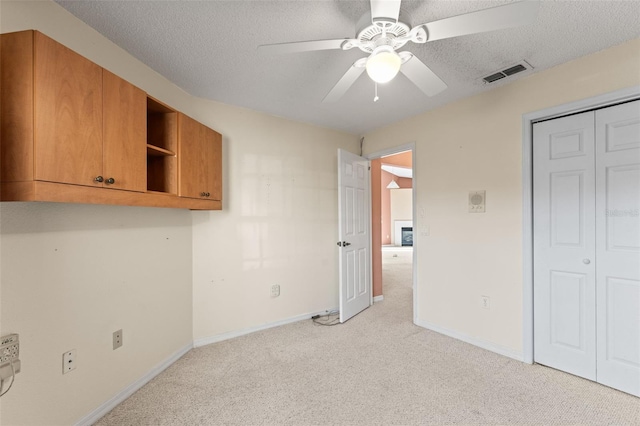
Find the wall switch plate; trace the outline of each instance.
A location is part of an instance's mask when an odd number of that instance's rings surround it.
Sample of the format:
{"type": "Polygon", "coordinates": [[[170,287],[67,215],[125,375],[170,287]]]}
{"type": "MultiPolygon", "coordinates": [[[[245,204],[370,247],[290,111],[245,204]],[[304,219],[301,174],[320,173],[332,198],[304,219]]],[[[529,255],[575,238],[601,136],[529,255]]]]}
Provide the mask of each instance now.
{"type": "Polygon", "coordinates": [[[123,345],[123,330],[121,329],[114,332],[113,333],[113,350],[117,349],[123,345]]]}
{"type": "Polygon", "coordinates": [[[76,367],[76,350],[74,349],[69,351],[68,351],[63,354],[63,374],[65,374],[75,369],[76,367]]]}
{"type": "Polygon", "coordinates": [[[275,284],[277,285],[271,285],[271,297],[274,298],[279,296],[280,294],[280,285],[275,284]]]}

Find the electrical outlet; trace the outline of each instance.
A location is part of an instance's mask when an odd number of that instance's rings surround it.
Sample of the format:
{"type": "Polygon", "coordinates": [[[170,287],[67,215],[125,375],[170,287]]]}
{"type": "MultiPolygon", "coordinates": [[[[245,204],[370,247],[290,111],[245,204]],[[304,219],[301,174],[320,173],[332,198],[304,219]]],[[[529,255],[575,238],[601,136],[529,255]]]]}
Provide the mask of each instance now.
{"type": "Polygon", "coordinates": [[[271,286],[271,297],[274,298],[279,296],[280,294],[280,285],[276,284],[271,286]]]}
{"type": "Polygon", "coordinates": [[[0,341],[0,365],[19,359],[19,338],[18,334],[11,334],[2,337],[0,341]]]}
{"type": "Polygon", "coordinates": [[[0,341],[0,384],[20,372],[21,363],[19,359],[19,338],[18,334],[12,334],[1,337],[0,341]]]}
{"type": "Polygon", "coordinates": [[[68,351],[63,354],[63,374],[65,374],[75,369],[76,367],[76,350],[74,349],[69,351],[68,351]]]}
{"type": "Polygon", "coordinates": [[[481,296],[480,301],[482,309],[483,308],[488,310],[489,308],[490,310],[490,297],[488,296],[481,296]]]}
{"type": "Polygon", "coordinates": [[[113,333],[113,350],[117,349],[123,345],[123,330],[121,329],[114,332],[113,333]]]}

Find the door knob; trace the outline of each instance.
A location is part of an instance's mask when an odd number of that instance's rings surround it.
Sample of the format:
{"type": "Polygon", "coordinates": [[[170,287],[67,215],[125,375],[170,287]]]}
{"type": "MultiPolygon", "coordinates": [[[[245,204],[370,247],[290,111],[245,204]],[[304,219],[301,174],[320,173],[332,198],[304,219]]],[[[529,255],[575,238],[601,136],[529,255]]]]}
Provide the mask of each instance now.
{"type": "Polygon", "coordinates": [[[350,243],[345,241],[344,243],[343,241],[343,246],[348,246],[352,244],[350,243]]]}
{"type": "Polygon", "coordinates": [[[108,178],[105,182],[107,184],[113,184],[115,183],[115,179],[111,177],[112,178],[108,178]]]}
{"type": "Polygon", "coordinates": [[[96,176],[98,177],[95,177],[94,181],[97,182],[103,182],[104,180],[105,179],[101,176],[96,176]]]}
{"type": "Polygon", "coordinates": [[[586,264],[590,264],[591,260],[590,262],[590,259],[586,258],[584,260],[583,258],[583,263],[586,264]]]}

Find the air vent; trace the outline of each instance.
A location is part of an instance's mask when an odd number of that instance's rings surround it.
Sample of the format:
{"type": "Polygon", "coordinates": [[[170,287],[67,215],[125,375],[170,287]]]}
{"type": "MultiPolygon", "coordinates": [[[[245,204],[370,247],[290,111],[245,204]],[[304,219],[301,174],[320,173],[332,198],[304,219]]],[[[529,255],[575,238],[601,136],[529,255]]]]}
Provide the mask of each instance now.
{"type": "Polygon", "coordinates": [[[510,76],[512,75],[526,70],[526,66],[525,68],[522,64],[518,64],[518,65],[511,67],[502,71],[502,73],[506,75],[506,76],[510,76]]]}
{"type": "Polygon", "coordinates": [[[506,77],[506,75],[501,72],[499,72],[486,77],[483,80],[488,83],[490,83],[506,77]]]}
{"type": "Polygon", "coordinates": [[[522,61],[521,63],[514,65],[485,77],[482,80],[486,83],[492,83],[499,80],[513,75],[521,72],[533,69],[526,61],[522,61]]]}

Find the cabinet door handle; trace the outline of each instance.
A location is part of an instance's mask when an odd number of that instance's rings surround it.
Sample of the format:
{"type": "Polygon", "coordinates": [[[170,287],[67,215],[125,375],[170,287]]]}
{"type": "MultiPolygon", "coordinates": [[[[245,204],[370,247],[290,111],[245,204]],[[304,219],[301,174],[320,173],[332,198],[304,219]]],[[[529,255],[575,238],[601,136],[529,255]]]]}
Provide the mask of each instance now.
{"type": "Polygon", "coordinates": [[[210,195],[210,194],[208,191],[206,194],[206,197],[209,197],[210,195]]]}
{"type": "Polygon", "coordinates": [[[205,198],[206,194],[205,192],[201,192],[200,194],[203,198],[204,196],[205,198]]]}
{"type": "Polygon", "coordinates": [[[115,179],[111,177],[112,178],[108,178],[105,183],[108,184],[113,184],[115,183],[115,179]]]}
{"type": "Polygon", "coordinates": [[[104,178],[102,176],[98,176],[96,177],[95,177],[94,181],[97,182],[103,182],[104,178]]]}

